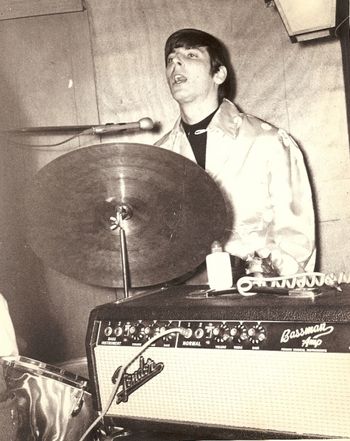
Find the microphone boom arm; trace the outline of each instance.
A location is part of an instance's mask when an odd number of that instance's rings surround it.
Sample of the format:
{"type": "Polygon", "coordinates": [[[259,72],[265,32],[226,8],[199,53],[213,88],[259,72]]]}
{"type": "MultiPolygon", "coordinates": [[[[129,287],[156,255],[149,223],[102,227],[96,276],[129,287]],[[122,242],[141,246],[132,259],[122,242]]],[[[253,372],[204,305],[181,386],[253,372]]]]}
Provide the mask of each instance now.
{"type": "Polygon", "coordinates": [[[81,135],[99,135],[107,133],[113,133],[131,130],[150,130],[155,126],[151,118],[143,118],[136,122],[114,123],[109,123],[102,125],[77,125],[57,126],[27,127],[16,129],[5,130],[2,132],[15,134],[19,135],[49,133],[76,132],[82,132],[81,135]]]}

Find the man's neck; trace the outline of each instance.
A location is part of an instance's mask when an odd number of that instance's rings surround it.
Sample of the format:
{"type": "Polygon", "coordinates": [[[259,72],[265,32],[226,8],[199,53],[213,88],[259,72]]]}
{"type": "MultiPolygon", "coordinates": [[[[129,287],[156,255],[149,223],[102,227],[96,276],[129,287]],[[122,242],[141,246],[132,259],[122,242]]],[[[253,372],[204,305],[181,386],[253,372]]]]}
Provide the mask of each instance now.
{"type": "Polygon", "coordinates": [[[217,100],[209,105],[203,106],[197,105],[199,104],[193,105],[191,102],[187,105],[182,104],[180,107],[180,112],[182,120],[186,123],[190,125],[196,124],[204,119],[218,108],[219,105],[217,100]]]}

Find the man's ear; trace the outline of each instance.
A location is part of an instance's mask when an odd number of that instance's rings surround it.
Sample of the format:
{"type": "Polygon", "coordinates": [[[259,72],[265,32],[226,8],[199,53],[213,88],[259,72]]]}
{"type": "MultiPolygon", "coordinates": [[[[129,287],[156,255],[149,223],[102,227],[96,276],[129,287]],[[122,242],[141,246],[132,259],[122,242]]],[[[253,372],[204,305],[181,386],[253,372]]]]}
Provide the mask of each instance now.
{"type": "Polygon", "coordinates": [[[226,80],[227,74],[227,68],[224,66],[222,64],[214,75],[214,82],[218,85],[222,84],[226,80]]]}

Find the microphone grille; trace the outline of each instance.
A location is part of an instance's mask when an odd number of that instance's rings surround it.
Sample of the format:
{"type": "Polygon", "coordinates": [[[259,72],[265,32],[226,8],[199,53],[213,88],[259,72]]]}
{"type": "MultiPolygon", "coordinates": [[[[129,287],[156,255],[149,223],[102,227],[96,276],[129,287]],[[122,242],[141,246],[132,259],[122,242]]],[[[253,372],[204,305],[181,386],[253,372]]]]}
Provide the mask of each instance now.
{"type": "Polygon", "coordinates": [[[141,129],[145,130],[149,130],[153,128],[154,127],[154,123],[152,119],[147,117],[139,120],[139,125],[141,129]]]}

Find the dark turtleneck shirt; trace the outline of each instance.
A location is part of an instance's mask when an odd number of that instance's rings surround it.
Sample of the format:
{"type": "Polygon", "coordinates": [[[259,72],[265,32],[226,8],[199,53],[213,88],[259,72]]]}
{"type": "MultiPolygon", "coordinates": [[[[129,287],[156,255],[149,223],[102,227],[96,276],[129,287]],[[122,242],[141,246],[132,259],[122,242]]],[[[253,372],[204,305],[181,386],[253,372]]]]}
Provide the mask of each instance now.
{"type": "Polygon", "coordinates": [[[182,120],[181,122],[187,137],[189,141],[196,159],[197,163],[205,170],[206,147],[207,141],[207,128],[210,122],[215,114],[217,109],[201,121],[197,123],[190,125],[186,123],[182,120]]]}

